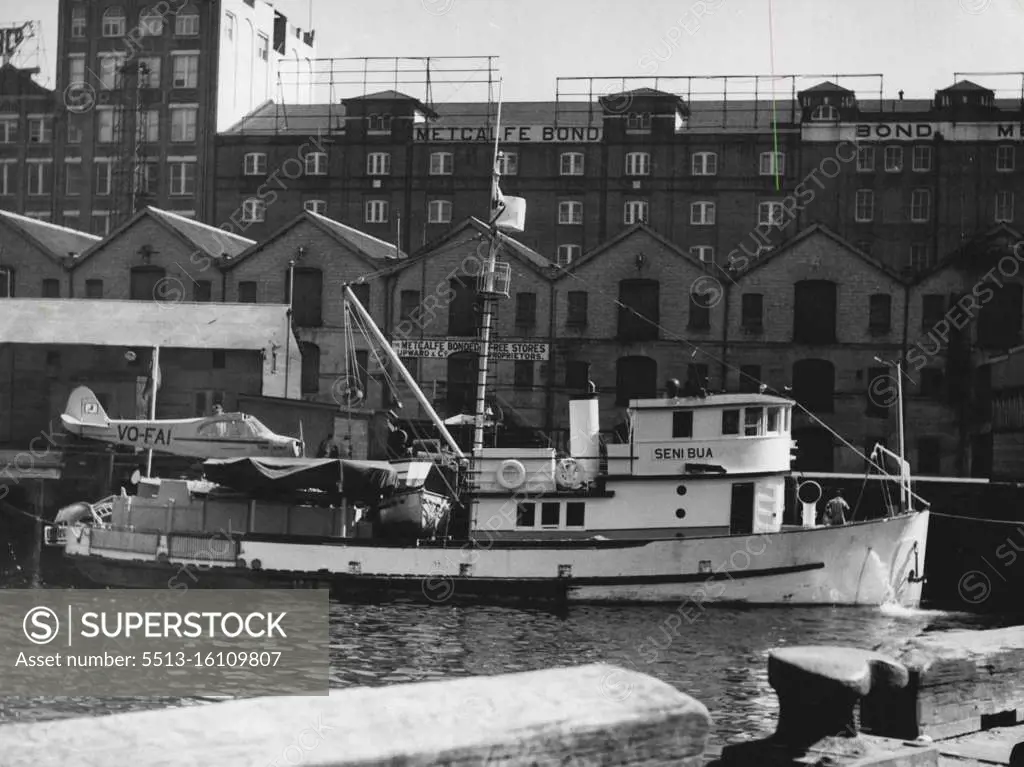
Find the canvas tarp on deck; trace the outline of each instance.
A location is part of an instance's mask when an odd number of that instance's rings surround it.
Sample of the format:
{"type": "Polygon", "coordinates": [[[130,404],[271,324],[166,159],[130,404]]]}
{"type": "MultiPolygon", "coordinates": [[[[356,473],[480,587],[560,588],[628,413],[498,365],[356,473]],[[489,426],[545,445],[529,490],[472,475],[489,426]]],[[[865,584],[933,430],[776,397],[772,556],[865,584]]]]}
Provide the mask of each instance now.
{"type": "Polygon", "coordinates": [[[206,479],[237,490],[248,492],[283,493],[307,490],[319,490],[329,493],[338,493],[348,500],[356,502],[372,502],[384,495],[391,495],[398,485],[398,473],[385,463],[380,463],[333,459],[244,458],[207,460],[203,463],[206,479]]]}

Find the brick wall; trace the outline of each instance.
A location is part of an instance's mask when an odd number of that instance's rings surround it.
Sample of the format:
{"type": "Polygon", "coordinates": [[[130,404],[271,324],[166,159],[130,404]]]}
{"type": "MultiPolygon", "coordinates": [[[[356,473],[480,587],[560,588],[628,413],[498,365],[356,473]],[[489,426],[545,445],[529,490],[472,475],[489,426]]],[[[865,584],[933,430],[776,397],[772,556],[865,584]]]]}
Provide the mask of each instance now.
{"type": "Polygon", "coordinates": [[[211,282],[211,301],[222,301],[223,276],[214,259],[198,251],[189,243],[149,216],[139,219],[119,235],[109,239],[76,267],[71,275],[75,297],[86,297],[86,280],[98,279],[103,281],[103,297],[111,299],[130,299],[131,269],[135,267],[157,267],[165,270],[165,279],[159,292],[169,300],[195,301],[196,282],[204,280],[211,282]],[[144,256],[143,249],[148,249],[149,257],[144,256]]]}

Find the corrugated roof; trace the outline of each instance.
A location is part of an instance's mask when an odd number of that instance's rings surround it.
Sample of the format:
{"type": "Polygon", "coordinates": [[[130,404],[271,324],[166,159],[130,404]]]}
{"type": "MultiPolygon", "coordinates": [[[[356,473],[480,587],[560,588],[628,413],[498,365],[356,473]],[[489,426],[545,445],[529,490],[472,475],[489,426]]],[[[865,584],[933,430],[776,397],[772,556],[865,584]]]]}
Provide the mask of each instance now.
{"type": "Polygon", "coordinates": [[[62,261],[73,255],[77,256],[101,240],[100,237],[17,214],[7,211],[0,211],[0,220],[19,232],[35,244],[54,260],[62,261]]]}
{"type": "MultiPolygon", "coordinates": [[[[689,109],[689,128],[699,130],[720,128],[738,130],[771,130],[773,121],[778,124],[801,123],[801,110],[798,102],[790,98],[769,99],[712,99],[694,98],[686,103],[689,109]]],[[[296,106],[279,105],[271,102],[262,106],[224,133],[231,134],[315,134],[319,131],[343,133],[346,119],[344,105],[327,103],[296,106]]],[[[502,106],[502,122],[507,125],[530,125],[599,126],[603,123],[604,110],[598,101],[538,101],[504,102],[502,106]]],[[[482,102],[451,102],[432,105],[438,116],[428,124],[435,127],[479,126],[494,120],[496,105],[482,102]]],[[[859,121],[874,121],[890,113],[901,114],[915,113],[926,119],[936,109],[932,99],[869,99],[858,99],[859,121]]],[[[1008,111],[1007,120],[1017,119],[1021,105],[1018,99],[995,99],[995,106],[1008,111]]],[[[808,89],[808,92],[852,92],[830,83],[823,83],[808,89]]]]}
{"type": "Polygon", "coordinates": [[[172,228],[195,245],[200,250],[214,257],[226,256],[234,257],[253,245],[255,241],[164,210],[150,206],[146,209],[154,216],[172,228]]]}
{"type": "Polygon", "coordinates": [[[273,345],[282,347],[289,342],[285,334],[290,327],[285,304],[163,303],[144,301],[69,299],[12,299],[0,300],[0,336],[5,343],[26,344],[49,344],[242,350],[261,350],[273,345]]]}
{"type": "Polygon", "coordinates": [[[353,248],[376,260],[393,259],[406,257],[405,253],[398,249],[396,245],[386,242],[354,228],[337,221],[311,211],[306,211],[309,216],[353,248]]]}

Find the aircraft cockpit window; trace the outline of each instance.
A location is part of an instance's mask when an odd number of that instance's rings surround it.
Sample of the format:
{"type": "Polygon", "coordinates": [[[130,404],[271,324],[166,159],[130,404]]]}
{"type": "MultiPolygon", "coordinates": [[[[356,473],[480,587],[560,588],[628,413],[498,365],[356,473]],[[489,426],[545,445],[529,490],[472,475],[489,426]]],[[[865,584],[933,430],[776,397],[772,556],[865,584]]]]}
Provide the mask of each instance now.
{"type": "Polygon", "coordinates": [[[270,430],[261,422],[255,418],[248,416],[245,419],[245,423],[253,435],[259,437],[267,437],[271,435],[270,430]]]}

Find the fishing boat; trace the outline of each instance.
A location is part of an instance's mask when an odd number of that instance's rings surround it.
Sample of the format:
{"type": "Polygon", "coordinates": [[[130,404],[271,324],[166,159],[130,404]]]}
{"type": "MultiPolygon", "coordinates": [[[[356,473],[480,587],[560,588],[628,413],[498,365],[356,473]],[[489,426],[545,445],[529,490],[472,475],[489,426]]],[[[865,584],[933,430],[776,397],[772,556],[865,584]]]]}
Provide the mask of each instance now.
{"type": "MultiPolygon", "coordinates": [[[[110,514],[83,513],[62,537],[65,557],[93,583],[104,586],[160,588],[172,583],[201,587],[329,587],[340,600],[399,595],[436,603],[452,601],[665,602],[694,606],[710,603],[773,605],[920,605],[929,519],[927,504],[912,492],[902,437],[898,454],[876,445],[872,464],[896,463],[899,499],[877,518],[822,526],[815,517],[822,489],[815,483],[801,483],[798,519],[787,518],[786,480],[793,475],[792,398],[766,393],[708,393],[668,381],[663,397],[630,401],[627,429],[617,442],[602,439],[598,398],[593,386],[569,401],[569,449],[484,447],[491,320],[496,301],[508,296],[509,265],[498,261],[504,220],[521,227],[522,204],[502,197],[494,172],[491,246],[477,279],[482,309],[473,448],[466,454],[349,286],[342,288],[346,305],[430,418],[448,448],[443,462],[416,455],[390,463],[372,464],[332,459],[242,458],[203,464],[214,489],[193,487],[183,480],[152,480],[139,495],[114,497],[110,514]],[[439,467],[451,463],[457,468],[448,475],[439,467]]],[[[903,419],[900,385],[900,434],[903,419]]]]}

